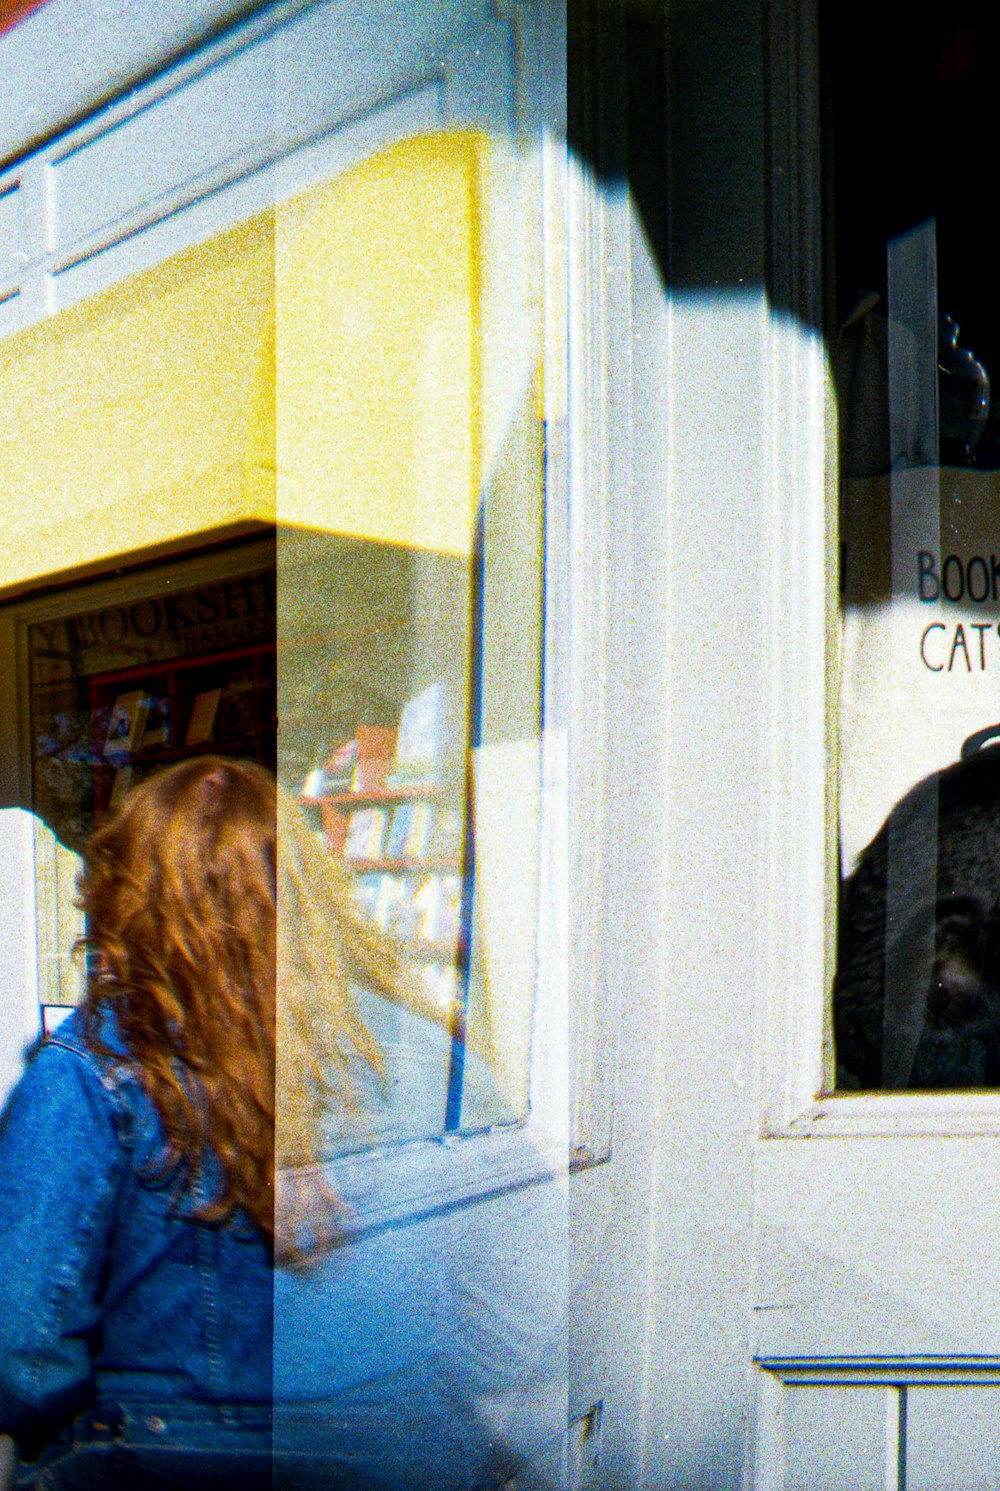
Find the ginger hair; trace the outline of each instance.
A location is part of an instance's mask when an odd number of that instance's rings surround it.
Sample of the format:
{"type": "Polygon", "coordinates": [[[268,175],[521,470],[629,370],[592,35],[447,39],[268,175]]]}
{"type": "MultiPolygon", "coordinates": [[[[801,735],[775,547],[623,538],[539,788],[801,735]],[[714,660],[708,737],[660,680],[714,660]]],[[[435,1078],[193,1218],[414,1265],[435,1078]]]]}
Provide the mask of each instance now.
{"type": "Polygon", "coordinates": [[[323,1158],[319,1139],[325,1114],[352,1106],[351,1064],[358,1058],[381,1073],[382,1053],[357,1012],[352,986],[359,982],[446,1024],[402,964],[395,946],[356,904],[345,873],[266,769],[253,763],[203,755],[167,767],[131,790],[116,815],[94,833],[86,849],[80,886],[89,928],[83,942],[96,965],[83,1010],[85,1040],[96,1050],[108,1052],[100,1036],[106,1010],[113,1011],[122,1041],[162,1122],[167,1142],[165,1166],[201,1221],[222,1222],[241,1207],[273,1245],[275,1234],[274,1172],[314,1171],[323,1158]],[[216,1159],[221,1179],[215,1195],[203,1202],[198,1190],[208,1154],[216,1159]]]}
{"type": "Polygon", "coordinates": [[[206,756],[180,762],[147,779],[129,793],[116,815],[96,831],[86,847],[80,889],[89,929],[83,941],[96,965],[84,1006],[84,1036],[93,1048],[106,1051],[100,1036],[106,1010],[114,1012],[120,1037],[161,1120],[167,1141],[166,1167],[175,1171],[179,1191],[192,1198],[204,1183],[206,1150],[215,1154],[222,1179],[216,1194],[192,1212],[205,1221],[221,1221],[240,1205],[268,1237],[273,1236],[275,925],[275,786],[270,774],[256,764],[206,756]]]}

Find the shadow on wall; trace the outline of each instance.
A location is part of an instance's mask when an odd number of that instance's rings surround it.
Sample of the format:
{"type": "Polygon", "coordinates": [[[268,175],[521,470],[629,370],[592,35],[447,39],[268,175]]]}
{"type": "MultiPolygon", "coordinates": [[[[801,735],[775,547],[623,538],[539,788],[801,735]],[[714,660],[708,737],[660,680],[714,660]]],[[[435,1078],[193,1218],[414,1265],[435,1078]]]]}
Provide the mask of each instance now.
{"type": "Polygon", "coordinates": [[[661,5],[652,0],[571,0],[567,19],[568,136],[571,147],[605,182],[624,181],[637,209],[665,285],[674,289],[722,291],[764,283],[763,233],[756,211],[764,153],[748,124],[754,98],[762,96],[763,29],[757,5],[745,1],[729,6],[661,5]],[[732,230],[719,232],[720,205],[732,230]],[[705,170],[708,160],[719,168],[705,170]]]}

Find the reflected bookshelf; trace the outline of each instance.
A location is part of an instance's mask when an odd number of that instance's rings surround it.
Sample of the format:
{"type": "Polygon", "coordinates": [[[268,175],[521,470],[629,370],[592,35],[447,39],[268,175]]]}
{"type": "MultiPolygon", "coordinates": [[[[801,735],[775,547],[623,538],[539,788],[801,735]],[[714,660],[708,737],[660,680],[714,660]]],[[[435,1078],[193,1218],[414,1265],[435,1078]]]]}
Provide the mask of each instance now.
{"type": "Polygon", "coordinates": [[[274,643],[270,642],[206,655],[162,661],[94,675],[90,681],[90,704],[93,738],[95,814],[99,818],[116,807],[130,787],[157,768],[181,759],[209,752],[258,760],[274,768],[276,744],[276,675],[274,643]]]}
{"type": "Polygon", "coordinates": [[[428,978],[438,977],[448,1003],[454,1002],[456,972],[464,962],[462,907],[465,878],[464,855],[465,820],[462,788],[448,781],[444,685],[435,683],[400,705],[399,726],[359,725],[350,740],[341,741],[323,766],[310,772],[302,792],[302,804],[319,810],[326,844],[349,874],[356,897],[376,922],[396,940],[405,958],[421,966],[428,978]]]}

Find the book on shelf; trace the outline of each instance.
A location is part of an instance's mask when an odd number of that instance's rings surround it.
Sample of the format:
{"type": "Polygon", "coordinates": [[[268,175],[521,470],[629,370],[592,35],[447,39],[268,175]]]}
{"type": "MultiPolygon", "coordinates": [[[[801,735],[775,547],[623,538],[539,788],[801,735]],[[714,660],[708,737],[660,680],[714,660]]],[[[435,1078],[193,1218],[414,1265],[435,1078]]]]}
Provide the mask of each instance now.
{"type": "Polygon", "coordinates": [[[135,780],[135,771],[131,765],[126,764],[116,768],[115,775],[108,803],[108,810],[113,813],[120,807],[135,780]]]}
{"type": "Polygon", "coordinates": [[[447,944],[456,942],[459,934],[461,907],[461,881],[457,874],[430,874],[423,878],[413,894],[413,903],[417,913],[416,936],[422,941],[447,944]]]}
{"type": "Polygon", "coordinates": [[[219,686],[199,693],[194,697],[184,741],[185,746],[200,744],[213,740],[216,716],[222,691],[219,686]]]}
{"type": "Polygon", "coordinates": [[[408,801],[397,804],[393,809],[386,838],[385,857],[394,860],[413,860],[418,861],[427,857],[435,821],[435,810],[432,804],[421,801],[408,801]]]}
{"type": "Polygon", "coordinates": [[[382,856],[389,816],[388,809],[380,807],[357,808],[349,814],[343,853],[345,860],[374,860],[382,856]]]}
{"type": "Polygon", "coordinates": [[[326,782],[323,768],[313,768],[307,774],[301,790],[301,797],[314,801],[320,799],[326,795],[326,782]]]}
{"type": "Polygon", "coordinates": [[[148,695],[148,706],[145,724],[141,740],[141,748],[144,750],[152,748],[169,746],[170,740],[169,697],[164,694],[148,695]]]}
{"type": "Polygon", "coordinates": [[[396,805],[393,809],[386,838],[385,851],[386,858],[392,860],[400,860],[406,857],[408,840],[415,809],[417,804],[405,802],[396,805]]]}
{"type": "Polygon", "coordinates": [[[375,726],[359,726],[356,735],[356,752],[351,781],[351,790],[360,794],[379,792],[386,788],[388,775],[394,760],[396,749],[397,732],[395,728],[375,726]]]}
{"type": "Polygon", "coordinates": [[[322,769],[326,792],[350,792],[350,781],[355,773],[355,763],[358,758],[358,741],[351,739],[337,747],[322,769]]]}
{"type": "Polygon", "coordinates": [[[410,884],[406,876],[384,872],[379,878],[379,885],[373,899],[372,910],[373,918],[384,931],[401,940],[413,938],[416,917],[410,884]]]}
{"type": "Polygon", "coordinates": [[[374,919],[376,902],[381,885],[382,875],[378,873],[362,873],[354,876],[351,882],[351,889],[356,902],[374,919]]]}
{"type": "Polygon", "coordinates": [[[348,792],[351,787],[357,750],[357,740],[352,738],[338,746],[324,764],[309,771],[302,788],[302,796],[311,799],[319,799],[348,792]]]}
{"type": "Polygon", "coordinates": [[[458,861],[461,857],[464,838],[464,819],[461,811],[453,807],[439,807],[434,818],[433,828],[426,853],[433,859],[458,861]]]}
{"type": "MultiPolygon", "coordinates": [[[[358,902],[381,929],[404,942],[428,945],[429,952],[440,948],[442,957],[433,961],[447,967],[457,945],[461,926],[461,878],[457,875],[429,874],[417,881],[409,874],[388,870],[366,872],[352,877],[352,893],[358,902]]],[[[443,1002],[448,1003],[454,996],[454,982],[449,978],[447,990],[443,992],[443,1002]]]]}
{"type": "Polygon", "coordinates": [[[142,688],[117,695],[112,705],[103,750],[105,756],[125,755],[136,751],[142,738],[148,707],[148,699],[142,688]]]}
{"type": "Polygon", "coordinates": [[[222,687],[214,729],[214,737],[218,739],[246,738],[255,734],[257,722],[257,683],[252,669],[246,669],[231,676],[222,687]]]}
{"type": "Polygon", "coordinates": [[[394,760],[388,775],[388,784],[395,788],[417,785],[440,785],[444,749],[445,709],[446,701],[444,683],[438,680],[410,698],[402,707],[394,760]]]}
{"type": "Polygon", "coordinates": [[[410,816],[408,830],[402,854],[405,858],[418,860],[426,857],[429,851],[435,819],[435,808],[430,804],[422,801],[411,804],[413,810],[410,816]]]}

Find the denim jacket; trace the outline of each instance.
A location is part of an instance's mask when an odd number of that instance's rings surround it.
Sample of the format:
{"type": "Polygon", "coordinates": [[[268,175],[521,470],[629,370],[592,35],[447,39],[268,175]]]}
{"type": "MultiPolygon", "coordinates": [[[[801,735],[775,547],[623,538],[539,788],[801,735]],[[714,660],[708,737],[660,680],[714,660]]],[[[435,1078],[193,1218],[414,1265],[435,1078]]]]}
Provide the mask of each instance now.
{"type": "Polygon", "coordinates": [[[193,1408],[224,1422],[258,1408],[263,1423],[272,1394],[272,1273],[268,1245],[253,1226],[239,1216],[223,1227],[192,1221],[163,1171],[164,1135],[157,1115],[126,1057],[98,1057],[84,1045],[76,1013],[39,1047],[9,1102],[0,1134],[0,1430],[28,1442],[48,1437],[88,1404],[114,1403],[116,1413],[156,1429],[181,1410],[190,1420],[193,1408]]]}
{"type": "MultiPolygon", "coordinates": [[[[133,1456],[126,1466],[64,1481],[48,1471],[23,1485],[116,1487],[145,1484],[133,1467],[156,1464],[156,1486],[267,1487],[336,1487],[338,1491],[465,1491],[500,1484],[550,1431],[550,1407],[566,1359],[562,1269],[565,1220],[561,1190],[549,1185],[504,1193],[480,1205],[437,1210],[412,1225],[375,1229],[337,1247],[303,1274],[272,1268],[264,1240],[240,1217],[222,1228],[194,1222],[173,1201],[170,1181],[145,1174],[162,1153],[163,1130],[127,1058],[99,1058],[84,1046],[75,1014],[38,1050],[11,1100],[0,1137],[0,1429],[25,1442],[50,1438],[75,1415],[70,1454],[82,1421],[90,1436],[110,1435],[133,1456]],[[206,1450],[227,1463],[257,1457],[232,1479],[201,1476],[206,1450]],[[200,1455],[198,1474],[185,1473],[180,1450],[200,1455]],[[164,1452],[171,1453],[171,1479],[163,1475],[164,1452]]],[[[429,1130],[448,1037],[408,1015],[397,1030],[377,1027],[391,1074],[399,1067],[400,1093],[360,1093],[373,1133],[389,1145],[360,1168],[365,1183],[352,1194],[334,1167],[330,1179],[360,1225],[394,1189],[397,1160],[414,1154],[405,1140],[429,1130]]],[[[445,1146],[455,1186],[476,1155],[475,1140],[445,1146]]],[[[496,1112],[496,1100],[483,1098],[471,1111],[496,1112]]]]}

